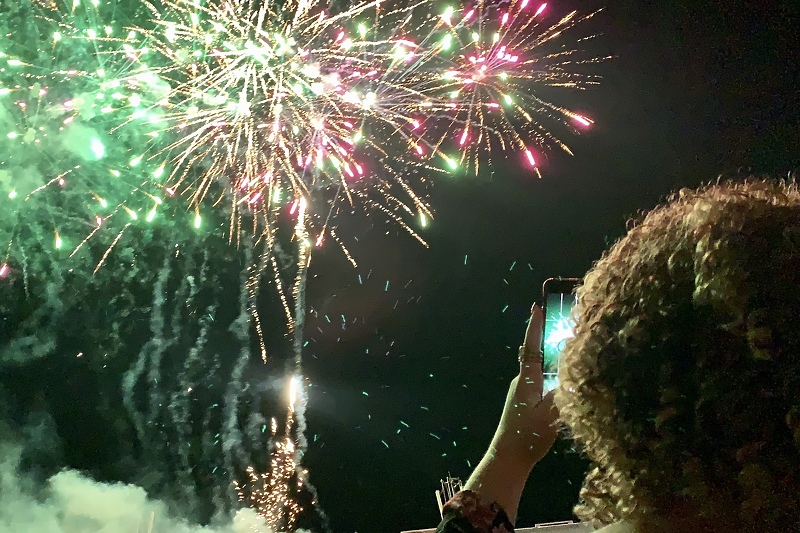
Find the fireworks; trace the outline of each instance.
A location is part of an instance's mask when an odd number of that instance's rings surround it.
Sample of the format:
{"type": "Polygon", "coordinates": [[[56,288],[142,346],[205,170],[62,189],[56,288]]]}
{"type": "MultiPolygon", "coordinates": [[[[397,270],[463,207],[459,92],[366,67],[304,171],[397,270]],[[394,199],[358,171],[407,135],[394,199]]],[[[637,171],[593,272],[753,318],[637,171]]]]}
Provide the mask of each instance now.
{"type": "Polygon", "coordinates": [[[140,62],[140,68],[129,77],[135,79],[146,73],[170,85],[168,94],[135,119],[147,120],[155,132],[171,135],[172,143],[152,145],[152,158],[168,157],[174,165],[169,176],[170,186],[198,206],[209,193],[227,200],[231,217],[231,233],[236,235],[245,219],[251,218],[255,232],[272,232],[285,205],[293,215],[300,200],[310,203],[310,214],[315,222],[314,242],[322,243],[330,213],[342,196],[351,204],[357,199],[380,208],[400,222],[398,211],[429,213],[426,203],[391,164],[397,157],[388,153],[382,139],[370,137],[364,130],[379,123],[396,123],[399,113],[395,108],[379,111],[377,91],[384,85],[379,67],[384,55],[397,43],[350,39],[342,24],[378,7],[374,2],[358,5],[338,14],[331,14],[308,2],[292,2],[282,6],[246,0],[201,4],[197,2],[169,1],[149,6],[157,16],[148,27],[130,30],[136,46],[123,42],[131,49],[124,53],[140,62]]]}
{"type": "Polygon", "coordinates": [[[376,0],[357,3],[336,12],[312,0],[291,0],[284,5],[254,0],[167,0],[154,3],[121,0],[105,3],[43,3],[33,24],[38,49],[16,40],[4,45],[0,62],[5,62],[0,97],[13,117],[5,134],[9,149],[34,148],[45,157],[30,185],[0,177],[10,198],[27,199],[30,193],[76,187],[84,188],[75,211],[84,211],[90,225],[103,226],[111,216],[129,219],[113,228],[73,234],[71,230],[53,227],[53,243],[78,248],[88,234],[110,233],[106,246],[138,220],[153,222],[164,199],[176,195],[188,199],[192,224],[199,229],[204,199],[223,207],[230,218],[229,237],[237,242],[245,228],[267,239],[306,203],[308,239],[319,247],[330,237],[344,247],[335,231],[336,215],[359,205],[387,216],[422,241],[414,227],[425,227],[432,216],[426,197],[427,181],[436,171],[477,172],[494,154],[518,158],[538,174],[537,160],[548,145],[570,150],[549,128],[559,124],[577,130],[591,125],[591,119],[550,101],[558,92],[584,88],[599,81],[583,67],[600,59],[562,44],[562,35],[586,18],[572,12],[549,24],[547,5],[515,0],[504,4],[466,3],[460,7],[439,7],[429,0],[398,6],[376,0]]]}
{"type": "Polygon", "coordinates": [[[199,206],[209,193],[229,206],[232,236],[250,223],[256,233],[273,231],[287,203],[292,214],[301,200],[308,202],[309,230],[315,243],[322,244],[338,203],[377,208],[415,236],[413,216],[423,221],[432,214],[418,186],[433,169],[479,171],[481,158],[495,151],[517,153],[538,174],[534,151],[550,144],[569,150],[547,127],[546,122],[558,121],[585,128],[592,120],[546,100],[538,90],[556,87],[578,89],[597,82],[596,77],[580,73],[580,67],[599,58],[577,59],[577,50],[549,45],[584,18],[571,13],[552,24],[545,24],[546,4],[534,6],[527,0],[515,0],[501,7],[479,3],[437,13],[429,0],[398,7],[376,1],[357,3],[337,13],[314,1],[293,0],[284,5],[252,0],[169,0],[148,5],[152,20],[128,30],[120,53],[138,65],[122,80],[139,84],[158,79],[168,90],[152,104],[130,117],[130,121],[145,120],[153,129],[148,159],[171,161],[167,185],[199,206]]]}
{"type": "MultiPolygon", "coordinates": [[[[449,122],[445,132],[434,145],[438,147],[455,145],[458,154],[458,164],[479,170],[482,155],[489,156],[494,149],[520,154],[528,167],[539,173],[533,151],[553,143],[571,154],[569,148],[545,126],[548,121],[572,122],[583,127],[591,126],[591,120],[565,108],[549,102],[540,95],[541,90],[553,87],[579,89],[598,82],[596,77],[580,73],[574,67],[583,64],[596,62],[602,58],[578,59],[579,51],[572,49],[547,50],[548,45],[565,31],[591,16],[579,17],[573,11],[551,26],[544,22],[547,4],[535,6],[528,0],[518,0],[499,6],[488,7],[480,3],[460,9],[446,8],[434,33],[433,63],[440,64],[436,71],[441,73],[434,91],[437,96],[438,113],[430,118],[449,122]]],[[[456,158],[441,155],[450,168],[456,168],[456,158]]]]}
{"type": "MultiPolygon", "coordinates": [[[[563,35],[588,17],[570,13],[550,23],[550,6],[517,0],[496,4],[467,0],[460,6],[439,6],[431,0],[410,2],[366,0],[336,9],[315,0],[103,0],[0,0],[0,12],[7,13],[0,42],[0,202],[3,215],[0,237],[10,244],[0,259],[0,282],[6,283],[34,264],[32,252],[46,250],[52,255],[35,266],[46,273],[67,270],[61,260],[90,261],[95,273],[109,262],[127,234],[151,236],[157,227],[174,242],[186,242],[198,230],[217,231],[219,224],[204,224],[207,211],[227,217],[227,239],[247,244],[237,333],[245,346],[251,323],[263,334],[255,300],[265,272],[270,271],[293,334],[295,372],[301,377],[306,274],[315,248],[335,240],[352,264],[356,264],[336,230],[337,216],[361,208],[387,218],[424,243],[416,228],[425,228],[433,218],[426,194],[430,177],[440,172],[479,173],[497,157],[516,158],[538,176],[538,161],[551,145],[572,153],[554,129],[577,131],[592,125],[591,119],[554,100],[599,81],[586,67],[603,60],[566,45],[563,35]]],[[[300,509],[291,499],[290,482],[310,487],[299,461],[306,446],[302,378],[297,378],[284,436],[276,441],[270,473],[262,475],[250,469],[251,501],[270,524],[291,527],[300,509]]],[[[239,389],[250,352],[243,348],[234,366],[224,407],[224,470],[234,475],[239,389]]],[[[148,364],[150,378],[159,376],[163,348],[142,349],[122,388],[141,441],[149,430],[134,395],[148,364]]],[[[171,404],[176,427],[188,425],[190,381],[188,370],[171,404]]],[[[197,366],[209,325],[204,323],[190,362],[197,366]]],[[[151,396],[147,420],[157,419],[163,392],[151,396]]],[[[154,286],[162,289],[170,271],[168,260],[155,279],[154,286]]],[[[155,340],[164,340],[162,316],[152,328],[155,340]]],[[[164,300],[158,289],[152,311],[161,314],[164,300]]],[[[195,294],[194,279],[181,290],[195,294]]],[[[181,453],[188,471],[188,444],[181,453]]]]}
{"type": "Polygon", "coordinates": [[[148,105],[161,88],[151,79],[125,78],[129,62],[111,60],[105,42],[97,39],[97,34],[112,35],[121,28],[112,21],[114,9],[105,12],[93,6],[82,6],[70,15],[36,7],[30,4],[10,2],[2,8],[10,16],[4,21],[15,27],[3,32],[0,48],[0,144],[0,191],[3,204],[2,237],[12,244],[3,260],[16,265],[25,252],[18,252],[14,245],[38,230],[49,234],[50,248],[85,262],[88,256],[79,254],[91,238],[92,256],[98,269],[127,229],[134,225],[148,225],[169,209],[169,193],[158,181],[164,171],[164,164],[144,160],[141,153],[153,132],[140,124],[132,124],[122,132],[115,129],[127,114],[136,113],[137,106],[148,105]]]}
{"type": "Polygon", "coordinates": [[[259,473],[252,466],[246,469],[248,483],[245,487],[234,481],[235,488],[240,501],[249,503],[259,514],[272,531],[291,531],[302,509],[296,498],[296,492],[303,488],[307,472],[300,466],[297,448],[291,434],[294,424],[296,403],[302,394],[300,378],[295,376],[290,379],[287,419],[285,425],[285,434],[276,439],[278,426],[274,417],[271,421],[271,434],[275,442],[271,455],[269,472],[259,473]]]}
{"type": "Polygon", "coordinates": [[[298,465],[294,458],[296,452],[294,443],[290,437],[283,437],[276,444],[271,459],[269,473],[259,473],[252,467],[247,468],[248,483],[246,487],[235,482],[235,487],[240,500],[247,503],[257,511],[269,528],[274,531],[292,531],[298,516],[303,510],[297,501],[293,490],[300,490],[303,485],[303,480],[297,476],[298,465]]]}

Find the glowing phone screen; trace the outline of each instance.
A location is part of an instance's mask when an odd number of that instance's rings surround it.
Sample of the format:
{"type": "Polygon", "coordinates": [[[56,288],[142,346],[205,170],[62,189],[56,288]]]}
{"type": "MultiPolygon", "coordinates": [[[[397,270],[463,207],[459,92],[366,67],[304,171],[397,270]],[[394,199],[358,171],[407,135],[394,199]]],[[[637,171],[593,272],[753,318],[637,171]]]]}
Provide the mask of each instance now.
{"type": "Polygon", "coordinates": [[[575,295],[571,293],[555,292],[546,295],[545,312],[545,320],[543,336],[543,352],[544,390],[549,391],[556,387],[558,382],[557,375],[560,356],[564,348],[567,339],[571,338],[574,334],[573,330],[574,324],[571,317],[571,313],[576,301],[575,295]]]}

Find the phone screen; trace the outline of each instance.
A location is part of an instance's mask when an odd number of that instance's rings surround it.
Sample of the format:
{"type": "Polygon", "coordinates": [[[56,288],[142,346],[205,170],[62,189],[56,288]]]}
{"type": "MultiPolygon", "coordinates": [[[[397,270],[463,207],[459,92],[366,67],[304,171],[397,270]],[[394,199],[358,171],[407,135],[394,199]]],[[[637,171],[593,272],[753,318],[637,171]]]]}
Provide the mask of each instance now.
{"type": "Polygon", "coordinates": [[[566,341],[574,335],[574,325],[572,317],[572,310],[576,302],[574,291],[575,286],[578,280],[572,279],[550,279],[544,283],[545,313],[544,328],[542,342],[544,382],[544,389],[548,391],[554,389],[558,383],[557,375],[560,357],[565,345],[566,341]]]}

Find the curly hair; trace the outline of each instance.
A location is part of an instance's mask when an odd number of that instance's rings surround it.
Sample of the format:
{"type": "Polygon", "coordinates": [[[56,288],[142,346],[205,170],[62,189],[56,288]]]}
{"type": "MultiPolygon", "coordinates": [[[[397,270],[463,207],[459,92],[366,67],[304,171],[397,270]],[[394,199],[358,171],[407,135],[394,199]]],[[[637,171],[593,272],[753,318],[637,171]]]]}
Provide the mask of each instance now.
{"type": "Polygon", "coordinates": [[[681,531],[670,518],[688,512],[706,524],[735,524],[739,531],[800,530],[800,191],[796,184],[755,180],[719,183],[676,193],[669,202],[651,211],[603,256],[588,273],[578,291],[575,336],[566,345],[555,401],[577,444],[593,463],[584,483],[575,515],[598,526],[627,520],[645,531],[681,531]]]}

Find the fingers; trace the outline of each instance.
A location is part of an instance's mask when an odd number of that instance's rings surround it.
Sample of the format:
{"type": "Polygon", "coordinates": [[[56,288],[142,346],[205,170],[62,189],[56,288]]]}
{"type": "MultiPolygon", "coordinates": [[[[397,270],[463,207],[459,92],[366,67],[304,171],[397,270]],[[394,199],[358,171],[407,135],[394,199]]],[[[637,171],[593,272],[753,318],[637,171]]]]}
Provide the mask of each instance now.
{"type": "Polygon", "coordinates": [[[544,317],[542,309],[538,305],[534,304],[531,310],[531,317],[526,330],[524,342],[523,344],[530,349],[536,351],[540,350],[541,346],[543,326],[544,317]]]}
{"type": "Polygon", "coordinates": [[[553,390],[544,395],[541,403],[541,407],[546,414],[546,420],[550,425],[555,426],[557,422],[559,417],[559,413],[558,409],[555,405],[554,401],[555,391],[553,390]]]}
{"type": "Polygon", "coordinates": [[[545,395],[543,399],[537,407],[537,414],[539,418],[538,430],[536,435],[538,438],[536,444],[538,451],[536,459],[539,460],[544,456],[556,440],[558,432],[558,426],[559,412],[554,403],[554,392],[550,391],[545,395]]]}
{"type": "Polygon", "coordinates": [[[525,350],[537,355],[532,357],[526,357],[521,364],[520,373],[521,378],[527,386],[531,386],[538,398],[542,398],[544,381],[542,365],[543,361],[540,355],[542,334],[544,317],[542,309],[537,305],[533,304],[531,318],[528,324],[523,344],[525,350]]]}

